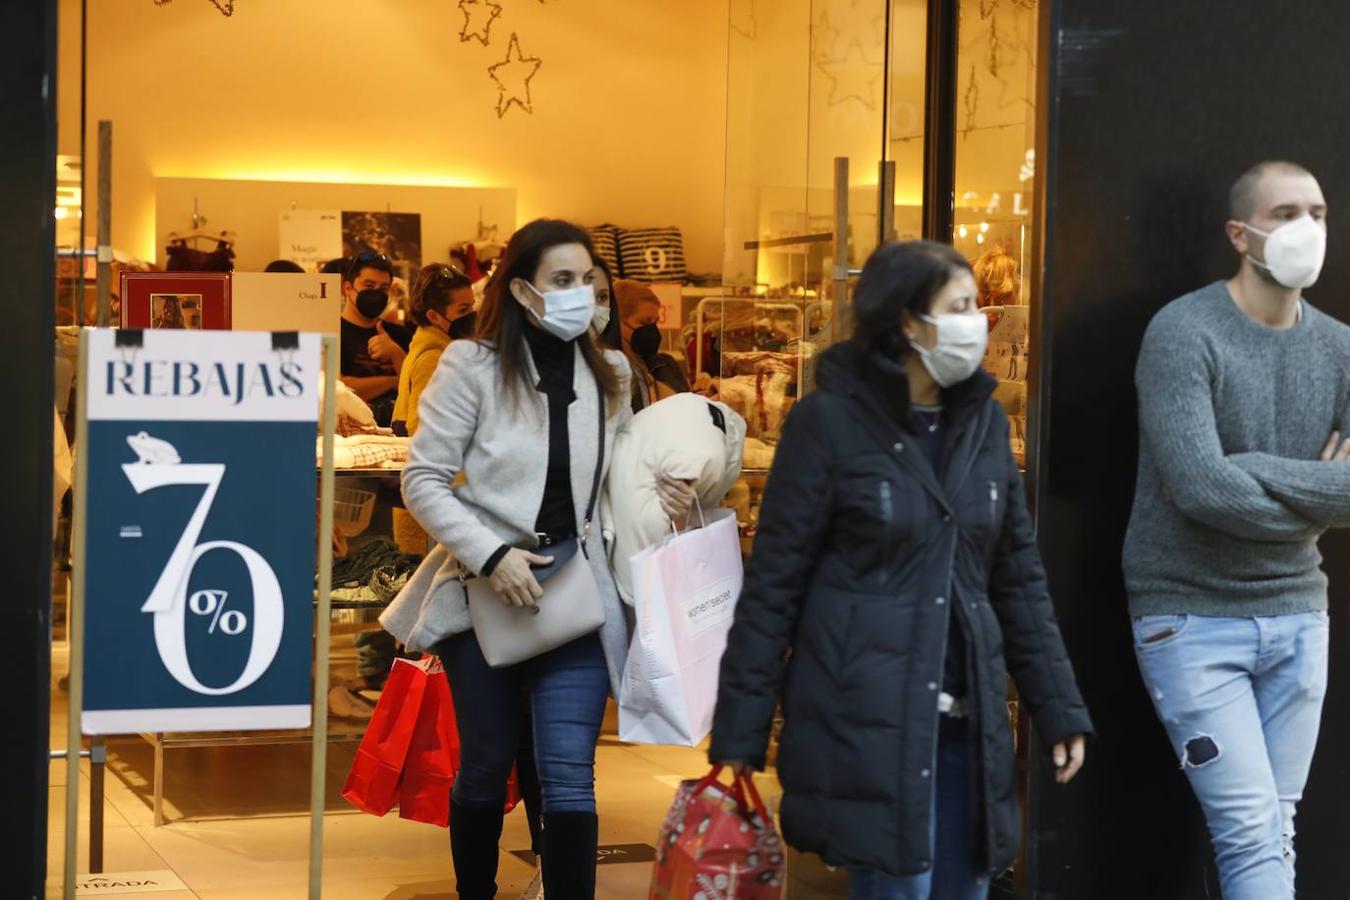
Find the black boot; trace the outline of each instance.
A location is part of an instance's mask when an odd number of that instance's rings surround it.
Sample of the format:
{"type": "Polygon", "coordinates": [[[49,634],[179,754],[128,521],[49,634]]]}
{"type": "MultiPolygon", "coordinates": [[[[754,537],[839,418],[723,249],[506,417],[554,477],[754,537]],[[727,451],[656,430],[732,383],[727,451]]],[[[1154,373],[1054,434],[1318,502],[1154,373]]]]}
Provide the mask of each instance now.
{"type": "Polygon", "coordinates": [[[452,800],[449,826],[452,855],[456,875],[458,896],[463,900],[494,900],[497,892],[496,878],[499,858],[499,846],[503,825],[503,812],[500,806],[494,811],[482,811],[465,808],[452,800]]]}
{"type": "Polygon", "coordinates": [[[598,833],[598,817],[592,813],[546,813],[544,817],[542,866],[545,896],[548,900],[593,900],[595,894],[598,833]]]}

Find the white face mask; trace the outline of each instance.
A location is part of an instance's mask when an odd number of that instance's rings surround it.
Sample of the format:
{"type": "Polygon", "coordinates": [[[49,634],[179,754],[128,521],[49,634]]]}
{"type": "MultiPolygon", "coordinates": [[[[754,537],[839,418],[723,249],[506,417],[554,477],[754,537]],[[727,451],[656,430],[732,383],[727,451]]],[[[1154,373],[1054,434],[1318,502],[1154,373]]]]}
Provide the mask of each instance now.
{"type": "Polygon", "coordinates": [[[592,321],[593,326],[597,334],[603,333],[611,321],[612,311],[610,307],[596,305],[594,311],[592,321]]]}
{"type": "Polygon", "coordinates": [[[535,315],[533,309],[525,304],[527,311],[534,316],[542,328],[561,340],[572,341],[584,334],[591,325],[594,317],[595,305],[593,285],[585,284],[570,289],[541,292],[528,282],[523,282],[544,301],[545,312],[542,317],[535,315]]]}
{"type": "Polygon", "coordinates": [[[979,368],[986,352],[988,336],[988,320],[985,315],[949,314],[936,317],[921,316],[922,320],[934,325],[937,330],[937,342],[931,350],[910,339],[911,344],[935,382],[944,389],[968,380],[979,368]]]}
{"type": "Polygon", "coordinates": [[[1264,263],[1248,254],[1246,258],[1255,265],[1266,270],[1280,284],[1289,289],[1310,288],[1317,280],[1325,259],[1327,237],[1326,228],[1307,214],[1270,232],[1264,232],[1244,222],[1244,228],[1265,238],[1264,263]]]}

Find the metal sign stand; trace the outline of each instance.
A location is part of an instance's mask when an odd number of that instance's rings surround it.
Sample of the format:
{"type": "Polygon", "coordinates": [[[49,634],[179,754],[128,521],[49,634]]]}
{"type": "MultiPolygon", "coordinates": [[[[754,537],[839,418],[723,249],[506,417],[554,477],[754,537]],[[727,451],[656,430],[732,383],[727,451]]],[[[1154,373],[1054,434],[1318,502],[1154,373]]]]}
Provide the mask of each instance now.
{"type": "MultiPolygon", "coordinates": [[[[315,673],[313,683],[311,817],[308,897],[319,900],[322,888],[323,824],[326,791],[329,643],[331,632],[331,586],[334,483],[334,438],[336,427],[336,383],[339,354],[337,335],[325,334],[321,338],[324,360],[323,448],[317,553],[317,611],[315,631],[315,673]]],[[[82,725],[84,672],[86,564],[88,463],[87,389],[77,391],[77,430],[72,542],[73,576],[67,623],[70,653],[68,729],[66,754],[67,768],[63,899],[75,898],[78,856],[80,765],[82,750],[82,725]]],[[[80,334],[78,370],[81,377],[88,371],[88,330],[80,334]]],[[[102,869],[102,848],[91,848],[91,863],[95,858],[102,869]]],[[[95,739],[95,746],[103,751],[103,741],[95,739]]],[[[101,791],[93,799],[101,803],[101,791]]]]}
{"type": "Polygon", "coordinates": [[[311,824],[308,897],[317,900],[322,894],[323,845],[328,738],[328,677],[331,629],[331,609],[332,545],[334,494],[334,439],[336,427],[336,386],[339,356],[337,335],[324,335],[322,344],[324,357],[323,457],[321,471],[318,546],[318,571],[314,689],[312,725],[311,802],[311,824]]]}

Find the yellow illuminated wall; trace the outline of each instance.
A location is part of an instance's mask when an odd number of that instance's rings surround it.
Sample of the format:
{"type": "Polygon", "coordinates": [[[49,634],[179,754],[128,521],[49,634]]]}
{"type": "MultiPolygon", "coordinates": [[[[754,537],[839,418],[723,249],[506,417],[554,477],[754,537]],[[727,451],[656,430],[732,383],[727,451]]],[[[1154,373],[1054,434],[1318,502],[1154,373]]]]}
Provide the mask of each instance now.
{"type": "MultiPolygon", "coordinates": [[[[106,117],[115,123],[113,244],[137,256],[152,260],[163,254],[156,235],[155,178],[177,178],[515,188],[517,223],[545,214],[634,226],[675,224],[684,229],[691,269],[716,271],[721,261],[726,103],[727,0],[672,3],[661,0],[505,2],[485,45],[459,40],[465,15],[449,0],[237,0],[233,17],[223,18],[207,0],[176,0],[160,8],[151,0],[103,0],[88,4],[88,195],[93,198],[95,121],[106,117]],[[513,31],[524,54],[543,61],[531,84],[532,116],[515,107],[497,118],[498,91],[486,68],[506,58],[513,31]]],[[[61,0],[60,143],[62,153],[79,154],[79,0],[61,0]]],[[[231,226],[203,209],[213,225],[231,226]]]]}

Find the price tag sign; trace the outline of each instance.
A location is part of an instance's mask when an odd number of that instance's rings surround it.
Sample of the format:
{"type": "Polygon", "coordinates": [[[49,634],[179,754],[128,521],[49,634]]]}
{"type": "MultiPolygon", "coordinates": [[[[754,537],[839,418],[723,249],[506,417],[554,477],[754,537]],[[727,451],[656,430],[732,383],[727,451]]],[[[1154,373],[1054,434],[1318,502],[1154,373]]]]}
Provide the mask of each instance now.
{"type": "Polygon", "coordinates": [[[302,333],[298,348],[275,349],[268,333],[145,330],[142,346],[117,346],[113,331],[91,331],[81,389],[87,392],[87,474],[85,531],[85,664],[83,729],[86,734],[300,728],[310,725],[316,518],[315,441],[319,415],[320,336],[302,333]]]}

